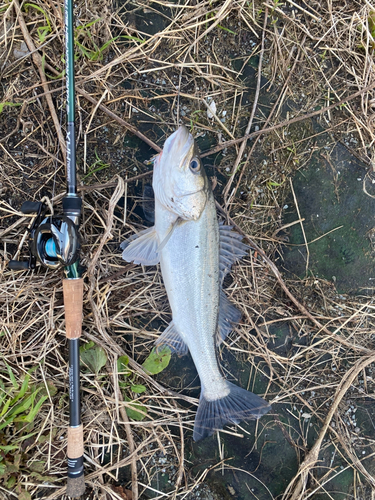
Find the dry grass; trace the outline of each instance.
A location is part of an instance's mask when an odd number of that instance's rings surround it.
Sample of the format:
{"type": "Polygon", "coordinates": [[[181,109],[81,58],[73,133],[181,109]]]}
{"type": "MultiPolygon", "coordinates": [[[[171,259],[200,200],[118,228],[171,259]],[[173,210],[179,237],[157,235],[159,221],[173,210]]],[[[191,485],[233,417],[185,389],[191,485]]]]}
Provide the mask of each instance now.
{"type": "MultiPolygon", "coordinates": [[[[273,260],[282,242],[282,207],[294,172],[308,163],[315,140],[312,130],[296,139],[295,130],[308,114],[314,113],[335,138],[347,142],[354,153],[370,166],[365,186],[371,195],[374,140],[374,36],[370,21],[372,8],[369,2],[308,2],[284,2],[207,1],[175,4],[162,1],[133,1],[118,9],[105,2],[77,2],[74,12],[81,27],[96,18],[101,20],[84,30],[79,41],[91,52],[121,34],[96,61],[80,53],[76,68],[79,176],[82,180],[96,160],[94,149],[106,167],[83,180],[82,263],[86,268],[83,338],[101,345],[109,355],[106,370],[99,375],[82,374],[87,482],[93,498],[124,498],[110,486],[121,480],[120,467],[136,463],[137,475],[127,486],[142,498],[158,467],[158,457],[168,456],[167,468],[172,480],[169,493],[156,492],[156,498],[194,498],[195,488],[205,480],[208,470],[198,477],[191,476],[183,452],[194,421],[196,399],[183,395],[190,407],[179,405],[180,396],[144,373],[140,365],[159,333],[152,325],[168,325],[170,312],[160,275],[153,269],[124,265],[119,256],[118,243],[144,224],[135,208],[141,203],[134,187],[145,180],[133,176],[149,172],[134,147],[126,144],[135,128],[159,148],[180,119],[191,126],[195,135],[212,138],[210,153],[224,149],[225,154],[212,169],[218,180],[215,192],[223,207],[220,215],[235,222],[249,238],[255,251],[236,267],[227,292],[243,312],[243,319],[224,347],[270,380],[265,397],[272,401],[276,414],[280,404],[290,416],[290,428],[278,419],[259,424],[258,436],[274,425],[281,426],[284,436],[295,448],[300,469],[281,498],[306,500],[325,491],[332,469],[317,480],[318,453],[333,444],[353,471],[357,482],[350,498],[369,498],[374,493],[375,439],[359,431],[348,416],[355,401],[374,401],[374,335],[375,311],[372,295],[339,296],[330,282],[312,278],[284,282],[273,260]],[[128,421],[117,375],[117,357],[126,353],[137,380],[149,389],[139,397],[150,417],[144,422],[128,421]],[[268,78],[267,88],[276,93],[271,111],[257,104],[265,82],[255,83],[251,102],[240,76],[251,56],[259,56],[262,74],[268,78]],[[153,36],[139,28],[139,19],[162,7],[163,23],[153,36]],[[270,325],[289,324],[288,348],[285,355],[279,354],[270,325]],[[316,419],[319,438],[310,450],[308,443],[308,413],[316,419]],[[218,115],[211,120],[207,116],[208,96],[216,101],[218,115]],[[283,104],[292,98],[295,111],[284,115],[283,104]],[[126,211],[114,207],[120,195],[124,195],[126,211]],[[269,157],[267,166],[259,162],[261,152],[269,157]],[[279,185],[270,190],[266,187],[269,180],[279,185]],[[243,138],[249,133],[253,136],[247,144],[243,138]]],[[[19,107],[5,106],[0,116],[1,316],[1,369],[6,361],[20,377],[32,367],[35,383],[52,380],[59,392],[43,406],[34,424],[35,434],[24,445],[27,462],[44,461],[47,473],[61,481],[44,485],[23,470],[19,483],[34,497],[59,498],[64,495],[66,429],[68,424],[67,359],[62,300],[61,273],[39,269],[34,272],[17,273],[7,270],[7,263],[19,249],[22,256],[25,251],[23,236],[29,219],[18,212],[21,201],[47,196],[57,212],[64,187],[64,139],[57,140],[64,122],[64,99],[61,56],[63,44],[62,14],[53,2],[34,2],[49,15],[51,30],[41,44],[36,29],[47,24],[40,9],[19,10],[15,0],[2,6],[0,56],[3,102],[19,103],[19,107]],[[24,39],[36,47],[34,55],[15,60],[14,53],[24,39]]],[[[0,484],[0,495],[17,497],[0,484]]]]}

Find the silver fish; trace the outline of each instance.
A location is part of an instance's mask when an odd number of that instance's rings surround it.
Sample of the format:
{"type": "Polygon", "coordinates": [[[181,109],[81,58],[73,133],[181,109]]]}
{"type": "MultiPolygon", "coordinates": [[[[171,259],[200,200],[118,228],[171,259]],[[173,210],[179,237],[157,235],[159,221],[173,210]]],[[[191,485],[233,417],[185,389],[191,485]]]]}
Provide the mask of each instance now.
{"type": "Polygon", "coordinates": [[[228,299],[222,289],[223,280],[234,262],[246,254],[249,247],[242,242],[242,236],[232,231],[232,227],[218,223],[213,193],[198,153],[197,147],[192,136],[185,127],[181,127],[166,140],[163,151],[154,160],[153,186],[155,197],[155,225],[131,237],[122,244],[123,252],[122,256],[125,261],[146,265],[155,265],[160,262],[162,274],[172,312],[172,321],[155,343],[159,345],[166,344],[180,356],[190,351],[200,378],[201,394],[194,426],[193,439],[197,441],[208,436],[228,423],[236,424],[243,420],[258,419],[272,408],[264,399],[233,384],[225,379],[220,370],[215,349],[226,337],[240,319],[241,313],[228,299]]]}

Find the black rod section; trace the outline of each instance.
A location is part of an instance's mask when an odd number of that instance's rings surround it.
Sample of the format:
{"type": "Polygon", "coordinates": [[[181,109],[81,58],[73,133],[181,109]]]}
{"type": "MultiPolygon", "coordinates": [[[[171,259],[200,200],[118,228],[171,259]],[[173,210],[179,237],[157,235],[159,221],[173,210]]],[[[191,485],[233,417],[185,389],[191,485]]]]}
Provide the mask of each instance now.
{"type": "Polygon", "coordinates": [[[79,338],[74,339],[68,339],[69,349],[69,401],[70,427],[76,427],[81,424],[80,409],[80,369],[79,346],[79,338]]]}

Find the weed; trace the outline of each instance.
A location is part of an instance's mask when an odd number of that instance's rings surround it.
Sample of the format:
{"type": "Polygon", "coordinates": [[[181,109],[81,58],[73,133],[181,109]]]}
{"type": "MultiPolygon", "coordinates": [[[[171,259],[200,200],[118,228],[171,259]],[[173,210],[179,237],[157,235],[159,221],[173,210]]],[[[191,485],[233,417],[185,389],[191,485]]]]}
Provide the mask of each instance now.
{"type": "Polygon", "coordinates": [[[37,28],[37,32],[40,44],[44,43],[48,34],[52,32],[51,25],[49,18],[46,12],[43,8],[38,5],[31,3],[24,3],[24,8],[27,14],[29,8],[32,8],[42,13],[45,19],[47,25],[45,26],[39,27],[37,28]]]}
{"type": "MultiPolygon", "coordinates": [[[[143,394],[146,390],[146,386],[136,383],[137,375],[128,367],[129,361],[129,357],[125,355],[118,358],[117,363],[117,368],[119,379],[119,386],[123,391],[123,396],[125,401],[131,403],[126,407],[126,411],[129,418],[139,421],[143,420],[147,414],[147,408],[131,397],[132,394],[143,394]]],[[[103,348],[90,341],[80,347],[80,353],[81,363],[98,376],[100,371],[107,364],[107,354],[103,348]]],[[[143,367],[146,372],[152,375],[159,373],[167,367],[169,363],[171,355],[171,350],[167,347],[160,349],[153,349],[148,357],[143,364],[143,367]]]]}
{"type": "Polygon", "coordinates": [[[96,148],[95,151],[96,160],[91,166],[89,169],[88,173],[84,176],[83,175],[82,180],[86,180],[85,179],[102,170],[106,169],[110,167],[110,164],[106,163],[102,160],[100,158],[98,155],[96,148]]]}
{"type": "Polygon", "coordinates": [[[5,106],[13,107],[20,106],[23,104],[21,103],[6,102],[2,102],[1,104],[0,102],[0,114],[1,114],[5,106]]]}
{"type": "Polygon", "coordinates": [[[74,42],[76,46],[82,54],[85,57],[91,61],[95,62],[101,60],[104,52],[118,37],[115,37],[105,42],[103,46],[99,47],[94,41],[89,28],[101,20],[100,18],[99,18],[77,27],[75,31],[74,42]],[[89,48],[90,44],[93,48],[89,48]]]}
{"type": "Polygon", "coordinates": [[[26,472],[39,481],[52,480],[41,475],[45,464],[41,462],[28,463],[31,457],[23,451],[25,448],[24,443],[28,443],[28,448],[33,437],[38,435],[38,431],[33,432],[34,423],[43,403],[57,392],[56,387],[48,381],[46,389],[45,384],[31,385],[31,374],[37,367],[30,370],[18,380],[10,365],[5,362],[6,370],[2,370],[0,384],[0,482],[9,490],[14,488],[16,493],[24,500],[29,500],[30,496],[21,486],[20,481],[21,475],[26,472]]]}

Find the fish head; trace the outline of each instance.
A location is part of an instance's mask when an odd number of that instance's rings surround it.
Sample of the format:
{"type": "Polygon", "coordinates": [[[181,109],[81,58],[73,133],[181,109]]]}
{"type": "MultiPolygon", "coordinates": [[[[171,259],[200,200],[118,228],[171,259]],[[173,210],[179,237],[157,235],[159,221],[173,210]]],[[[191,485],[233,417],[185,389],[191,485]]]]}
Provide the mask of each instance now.
{"type": "Polygon", "coordinates": [[[163,150],[155,159],[154,163],[153,186],[156,199],[168,210],[174,213],[184,220],[198,220],[203,211],[208,198],[209,182],[199,156],[198,149],[193,137],[189,132],[186,127],[182,125],[177,131],[167,138],[163,150]]]}

